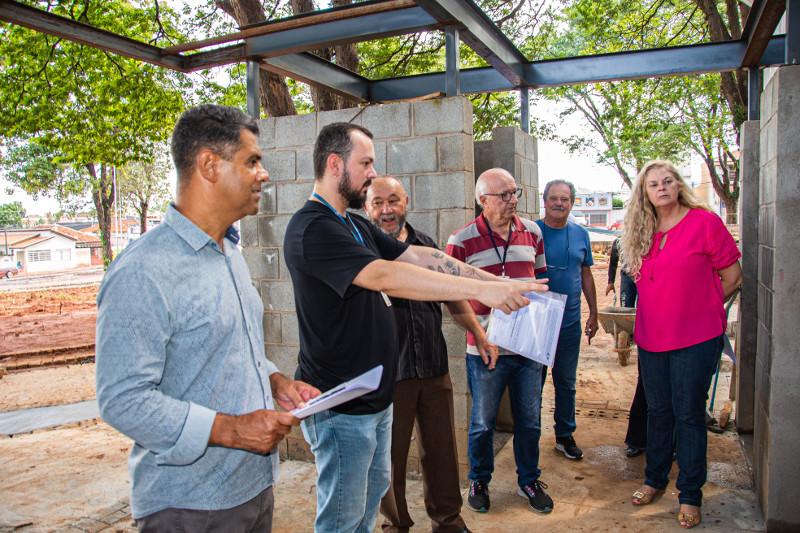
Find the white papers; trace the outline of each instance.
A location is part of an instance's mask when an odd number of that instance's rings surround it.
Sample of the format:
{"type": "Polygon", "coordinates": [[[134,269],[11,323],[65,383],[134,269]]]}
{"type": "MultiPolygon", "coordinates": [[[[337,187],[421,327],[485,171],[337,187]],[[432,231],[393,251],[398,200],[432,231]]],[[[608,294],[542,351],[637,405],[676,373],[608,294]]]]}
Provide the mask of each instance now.
{"type": "Polygon", "coordinates": [[[497,309],[492,310],[488,334],[489,341],[511,351],[548,366],[552,366],[566,302],[567,295],[549,292],[529,292],[524,294],[530,301],[529,305],[507,315],[497,309]]]}
{"type": "Polygon", "coordinates": [[[370,370],[325,392],[318,396],[306,402],[306,407],[295,409],[289,413],[300,419],[302,419],[315,414],[339,405],[343,403],[361,396],[378,388],[382,375],[383,369],[383,365],[378,365],[370,370]]]}

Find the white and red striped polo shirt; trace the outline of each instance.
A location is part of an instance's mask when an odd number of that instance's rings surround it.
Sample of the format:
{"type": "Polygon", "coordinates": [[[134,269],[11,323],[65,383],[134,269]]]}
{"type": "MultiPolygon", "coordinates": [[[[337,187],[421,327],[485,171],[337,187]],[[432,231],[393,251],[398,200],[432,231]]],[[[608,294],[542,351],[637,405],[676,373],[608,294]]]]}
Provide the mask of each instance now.
{"type": "MultiPolygon", "coordinates": [[[[503,259],[505,255],[505,276],[516,279],[535,279],[535,275],[546,270],[544,245],[540,228],[533,221],[514,215],[506,254],[506,240],[496,233],[491,231],[482,213],[472,222],[449,237],[446,249],[447,254],[470,265],[499,276],[503,270],[503,259]]],[[[491,309],[478,301],[469,300],[482,327],[487,328],[491,309]]],[[[467,353],[478,355],[474,337],[471,333],[467,332],[467,353]]],[[[505,355],[513,353],[500,348],[500,354],[505,355]]]]}

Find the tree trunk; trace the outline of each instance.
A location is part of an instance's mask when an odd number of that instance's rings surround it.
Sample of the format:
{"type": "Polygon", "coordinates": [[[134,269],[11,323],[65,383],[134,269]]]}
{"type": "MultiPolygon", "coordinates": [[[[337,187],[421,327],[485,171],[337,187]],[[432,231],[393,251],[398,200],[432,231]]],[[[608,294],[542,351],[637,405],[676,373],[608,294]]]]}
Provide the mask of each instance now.
{"type": "Polygon", "coordinates": [[[98,225],[100,230],[104,264],[106,269],[113,259],[113,253],[111,245],[111,208],[113,207],[114,195],[114,182],[108,175],[106,164],[100,164],[100,175],[98,179],[95,163],[90,163],[85,165],[93,183],[92,190],[92,197],[98,219],[98,225]]]}
{"type": "MultiPolygon", "coordinates": [[[[260,68],[260,95],[261,105],[267,116],[284,116],[298,114],[296,109],[284,77],[260,68]]],[[[266,17],[260,0],[216,0],[216,5],[232,17],[240,27],[266,21],[266,17]]]]}
{"type": "Polygon", "coordinates": [[[139,211],[140,219],[140,236],[144,234],[147,230],[147,214],[149,206],[149,198],[144,200],[140,201],[139,211]]]}
{"type": "Polygon", "coordinates": [[[726,208],[726,224],[733,225],[738,223],[738,197],[729,197],[724,199],[723,198],[726,208]]]}

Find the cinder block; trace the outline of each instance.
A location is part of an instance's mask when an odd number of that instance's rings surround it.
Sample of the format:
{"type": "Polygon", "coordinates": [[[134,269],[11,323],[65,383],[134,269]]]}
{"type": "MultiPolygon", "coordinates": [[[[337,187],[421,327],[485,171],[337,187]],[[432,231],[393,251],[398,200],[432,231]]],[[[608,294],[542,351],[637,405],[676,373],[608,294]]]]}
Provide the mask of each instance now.
{"type": "Polygon", "coordinates": [[[284,183],[277,185],[277,212],[280,214],[293,214],[303,206],[311,195],[313,191],[313,182],[304,182],[294,183],[284,183]]]}
{"type": "Polygon", "coordinates": [[[387,173],[392,174],[407,174],[423,172],[435,172],[437,168],[436,139],[431,137],[423,137],[400,141],[394,141],[387,144],[387,173]]]}
{"type": "Polygon", "coordinates": [[[296,149],[296,180],[314,180],[313,155],[313,146],[309,146],[296,149]]]}
{"type": "Polygon", "coordinates": [[[437,213],[433,212],[408,212],[407,217],[408,222],[416,229],[423,232],[436,241],[437,237],[437,213]]]}
{"type": "MultiPolygon", "coordinates": [[[[254,246],[258,246],[258,221],[259,217],[257,216],[247,216],[240,220],[240,243],[243,247],[254,246]]],[[[263,192],[262,194],[262,200],[263,198],[263,192]]]]}
{"type": "Polygon", "coordinates": [[[290,273],[285,260],[284,251],[282,247],[280,250],[280,254],[279,258],[280,262],[280,280],[290,281],[291,279],[290,273]]]}
{"type": "Polygon", "coordinates": [[[270,178],[270,183],[282,181],[292,181],[296,180],[296,155],[294,150],[275,150],[264,152],[262,158],[262,166],[268,171],[270,178]]]}
{"type": "Polygon", "coordinates": [[[281,341],[281,314],[271,311],[263,313],[262,325],[264,334],[264,342],[270,344],[279,344],[281,341]]]}
{"type": "MultiPolygon", "coordinates": [[[[460,357],[452,357],[448,359],[448,363],[450,372],[450,376],[453,386],[453,390],[454,394],[465,394],[469,392],[466,371],[466,361],[464,356],[460,357]]],[[[464,351],[460,352],[456,351],[459,347],[452,345],[448,341],[448,353],[451,354],[465,353],[466,349],[465,331],[459,326],[453,325],[454,330],[456,330],[456,334],[460,333],[460,337],[464,339],[463,344],[465,346],[464,351]],[[451,345],[454,350],[451,350],[451,345]]],[[[449,341],[449,335],[444,334],[449,341]]],[[[443,331],[447,328],[444,325],[443,331]]]]}
{"type": "Polygon", "coordinates": [[[278,279],[279,273],[278,250],[274,248],[244,247],[242,253],[250,271],[251,278],[255,280],[267,280],[278,279]]]}
{"type": "Polygon", "coordinates": [[[773,203],[768,205],[762,205],[759,211],[759,244],[770,246],[774,246],[775,207],[773,203]]]}
{"type": "Polygon", "coordinates": [[[293,289],[291,282],[279,281],[261,281],[261,291],[265,312],[270,311],[276,311],[295,312],[293,289]]]}
{"type": "Polygon", "coordinates": [[[387,153],[387,142],[383,141],[375,141],[373,143],[375,155],[375,160],[373,164],[373,167],[378,175],[387,174],[387,153]]]}
{"type": "MultiPolygon", "coordinates": [[[[454,393],[454,420],[457,433],[459,430],[466,431],[468,430],[471,416],[471,398],[469,393],[454,393]]],[[[463,355],[460,359],[464,359],[463,355]]],[[[451,381],[452,379],[452,371],[451,373],[451,381]]]]}
{"type": "Polygon", "coordinates": [[[262,187],[261,196],[259,203],[259,214],[270,215],[277,213],[276,190],[276,184],[268,183],[262,187]]]}
{"type": "Polygon", "coordinates": [[[449,238],[453,233],[462,228],[475,218],[474,210],[472,208],[468,209],[448,210],[439,212],[439,237],[438,241],[442,247],[444,249],[449,238]]]}
{"type": "Polygon", "coordinates": [[[275,140],[276,147],[286,147],[303,146],[312,143],[316,136],[316,115],[312,113],[310,114],[296,115],[280,117],[276,117],[275,140]]]}
{"type": "Polygon", "coordinates": [[[410,118],[410,103],[398,103],[388,105],[368,106],[362,114],[363,120],[363,125],[373,133],[375,139],[382,139],[400,137],[407,137],[411,135],[410,118]]]}
{"type": "Polygon", "coordinates": [[[287,225],[292,216],[288,215],[279,215],[275,216],[263,216],[259,217],[258,222],[259,244],[263,247],[282,247],[287,225]]]}
{"type": "Polygon", "coordinates": [[[420,136],[436,134],[461,132],[472,135],[473,131],[473,118],[471,101],[465,97],[453,97],[449,98],[440,98],[413,103],[414,134],[420,136]]]}
{"type": "Polygon", "coordinates": [[[533,162],[538,162],[538,139],[530,135],[525,135],[525,150],[524,157],[529,160],[533,162]]]}
{"type": "Polygon", "coordinates": [[[492,137],[495,144],[495,154],[504,153],[521,157],[526,157],[527,150],[526,144],[531,137],[516,126],[506,126],[493,129],[492,137]]]}
{"type": "Polygon", "coordinates": [[[463,172],[428,174],[417,176],[415,180],[415,207],[420,210],[433,209],[450,209],[471,207],[474,200],[474,183],[472,179],[472,173],[463,172]]]}
{"type": "Polygon", "coordinates": [[[779,125],[779,121],[771,118],[767,123],[765,128],[762,132],[762,136],[766,134],[765,152],[762,152],[764,158],[768,161],[770,161],[777,157],[778,131],[779,125]]]}
{"type": "Polygon", "coordinates": [[[776,186],[778,171],[778,160],[775,158],[765,162],[761,168],[758,179],[759,187],[759,205],[773,204],[776,199],[776,186]]]}
{"type": "Polygon", "coordinates": [[[275,118],[272,117],[256,120],[259,128],[258,145],[262,151],[274,150],[275,146],[275,118]]]}
{"type": "Polygon", "coordinates": [[[363,113],[360,113],[363,108],[360,107],[321,112],[317,113],[319,124],[319,132],[324,126],[338,122],[350,122],[357,125],[363,125],[363,113]]]}
{"type": "Polygon", "coordinates": [[[282,343],[286,345],[292,345],[299,346],[299,333],[297,316],[293,313],[286,313],[281,315],[281,319],[282,343]]]}
{"type": "Polygon", "coordinates": [[[288,346],[280,344],[265,344],[265,351],[266,357],[276,365],[281,373],[288,377],[293,377],[297,368],[298,347],[294,346],[288,346]]]}
{"type": "Polygon", "coordinates": [[[465,134],[440,136],[438,140],[439,160],[439,171],[474,171],[474,158],[472,137],[465,134]]]}

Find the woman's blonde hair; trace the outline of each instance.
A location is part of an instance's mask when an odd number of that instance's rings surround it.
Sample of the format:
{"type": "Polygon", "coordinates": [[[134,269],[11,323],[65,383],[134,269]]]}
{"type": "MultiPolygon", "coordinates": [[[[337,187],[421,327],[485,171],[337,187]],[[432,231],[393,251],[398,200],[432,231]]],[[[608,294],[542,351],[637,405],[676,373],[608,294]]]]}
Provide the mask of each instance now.
{"type": "Polygon", "coordinates": [[[621,259],[625,270],[632,279],[638,281],[643,258],[650,250],[657,225],[657,217],[655,209],[647,195],[646,186],[647,175],[651,170],[661,168],[665,169],[674,176],[680,186],[678,202],[682,205],[691,209],[696,208],[712,211],[709,207],[696,196],[672,162],[665,160],[653,160],[646,163],[638,175],[632,189],[632,194],[627,203],[627,208],[620,243],[621,259]]]}

